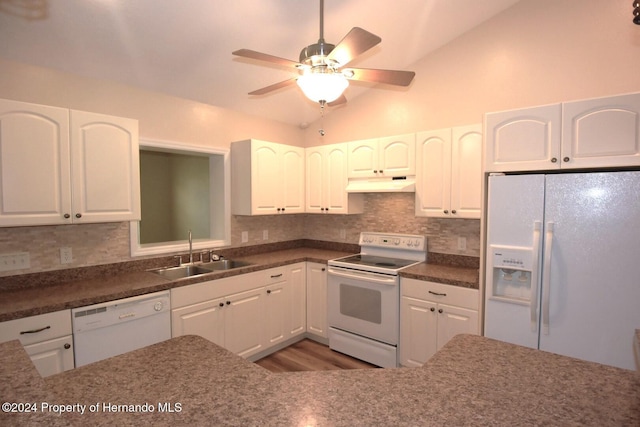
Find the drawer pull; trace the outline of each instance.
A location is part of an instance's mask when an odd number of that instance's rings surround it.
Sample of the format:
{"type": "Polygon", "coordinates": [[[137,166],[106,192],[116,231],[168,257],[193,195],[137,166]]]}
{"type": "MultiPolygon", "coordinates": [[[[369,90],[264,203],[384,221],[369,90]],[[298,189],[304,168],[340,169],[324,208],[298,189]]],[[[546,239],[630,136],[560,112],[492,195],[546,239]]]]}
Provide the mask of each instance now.
{"type": "Polygon", "coordinates": [[[283,275],[281,272],[280,274],[272,275],[269,277],[274,278],[278,278],[283,276],[283,275]]]}
{"type": "Polygon", "coordinates": [[[51,326],[47,326],[39,329],[30,330],[26,331],[22,331],[21,330],[20,335],[27,334],[31,334],[40,332],[51,328],[51,326]]]}
{"type": "Polygon", "coordinates": [[[434,292],[430,290],[428,292],[431,294],[439,296],[444,296],[448,295],[446,293],[442,293],[434,292]]]}

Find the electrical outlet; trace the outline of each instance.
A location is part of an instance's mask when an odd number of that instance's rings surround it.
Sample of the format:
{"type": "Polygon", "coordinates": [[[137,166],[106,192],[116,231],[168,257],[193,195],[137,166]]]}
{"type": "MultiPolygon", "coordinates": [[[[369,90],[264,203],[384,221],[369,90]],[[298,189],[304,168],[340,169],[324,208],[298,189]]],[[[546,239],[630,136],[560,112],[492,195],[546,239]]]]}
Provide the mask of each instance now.
{"type": "Polygon", "coordinates": [[[70,247],[61,247],[60,250],[60,260],[61,264],[67,264],[72,263],[73,259],[72,254],[72,248],[70,247]]]}
{"type": "Polygon", "coordinates": [[[345,238],[346,240],[346,229],[342,228],[341,230],[340,228],[340,238],[344,240],[345,238]]]}
{"type": "Polygon", "coordinates": [[[30,268],[30,256],[28,252],[22,252],[20,253],[4,254],[0,255],[0,271],[6,271],[26,269],[30,268]]]}
{"type": "Polygon", "coordinates": [[[241,239],[242,243],[247,243],[248,241],[248,231],[243,231],[241,234],[241,239]]]}
{"type": "Polygon", "coordinates": [[[268,240],[268,230],[263,230],[263,240],[268,240]]]}
{"type": "Polygon", "coordinates": [[[458,250],[462,251],[466,250],[466,238],[464,237],[458,237],[458,250]]]}

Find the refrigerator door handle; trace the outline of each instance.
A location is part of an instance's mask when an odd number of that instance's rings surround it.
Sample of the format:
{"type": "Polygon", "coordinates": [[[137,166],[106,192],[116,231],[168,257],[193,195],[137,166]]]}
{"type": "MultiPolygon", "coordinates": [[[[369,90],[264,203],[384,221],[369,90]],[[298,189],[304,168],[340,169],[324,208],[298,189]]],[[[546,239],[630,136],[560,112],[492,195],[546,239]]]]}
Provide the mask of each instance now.
{"type": "Polygon", "coordinates": [[[554,222],[547,222],[544,250],[543,271],[542,306],[542,330],[543,334],[548,335],[549,333],[549,315],[550,293],[551,258],[554,234],[554,222]]]}
{"type": "Polygon", "coordinates": [[[530,314],[531,316],[531,332],[537,332],[538,316],[537,318],[538,298],[539,272],[540,270],[540,248],[542,224],[541,221],[534,221],[533,242],[533,258],[531,276],[530,314]]]}

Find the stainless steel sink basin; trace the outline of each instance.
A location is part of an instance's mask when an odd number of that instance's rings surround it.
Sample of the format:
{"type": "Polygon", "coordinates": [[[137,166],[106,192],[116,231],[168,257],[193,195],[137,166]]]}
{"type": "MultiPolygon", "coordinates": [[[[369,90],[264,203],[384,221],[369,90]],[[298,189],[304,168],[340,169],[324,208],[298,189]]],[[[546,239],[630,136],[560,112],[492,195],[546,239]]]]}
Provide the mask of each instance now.
{"type": "Polygon", "coordinates": [[[184,265],[184,266],[165,268],[155,270],[151,270],[151,272],[158,274],[163,277],[172,280],[200,275],[210,273],[214,270],[204,268],[200,265],[184,265]]]}
{"type": "Polygon", "coordinates": [[[200,264],[199,266],[203,268],[215,271],[220,270],[226,270],[243,267],[247,266],[252,264],[242,261],[237,261],[226,259],[216,261],[212,261],[207,263],[200,264]]]}

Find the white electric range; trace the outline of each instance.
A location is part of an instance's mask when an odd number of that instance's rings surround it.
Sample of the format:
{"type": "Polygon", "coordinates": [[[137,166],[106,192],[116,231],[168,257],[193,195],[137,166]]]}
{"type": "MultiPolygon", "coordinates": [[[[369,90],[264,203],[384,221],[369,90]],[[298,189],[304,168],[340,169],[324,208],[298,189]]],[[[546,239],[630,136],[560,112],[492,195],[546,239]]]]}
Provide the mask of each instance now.
{"type": "Polygon", "coordinates": [[[426,261],[426,236],[390,233],[362,232],[359,241],[361,253],[328,261],[328,302],[329,346],[335,350],[382,367],[398,367],[399,317],[400,293],[399,278],[399,271],[410,266],[426,261]]]}

